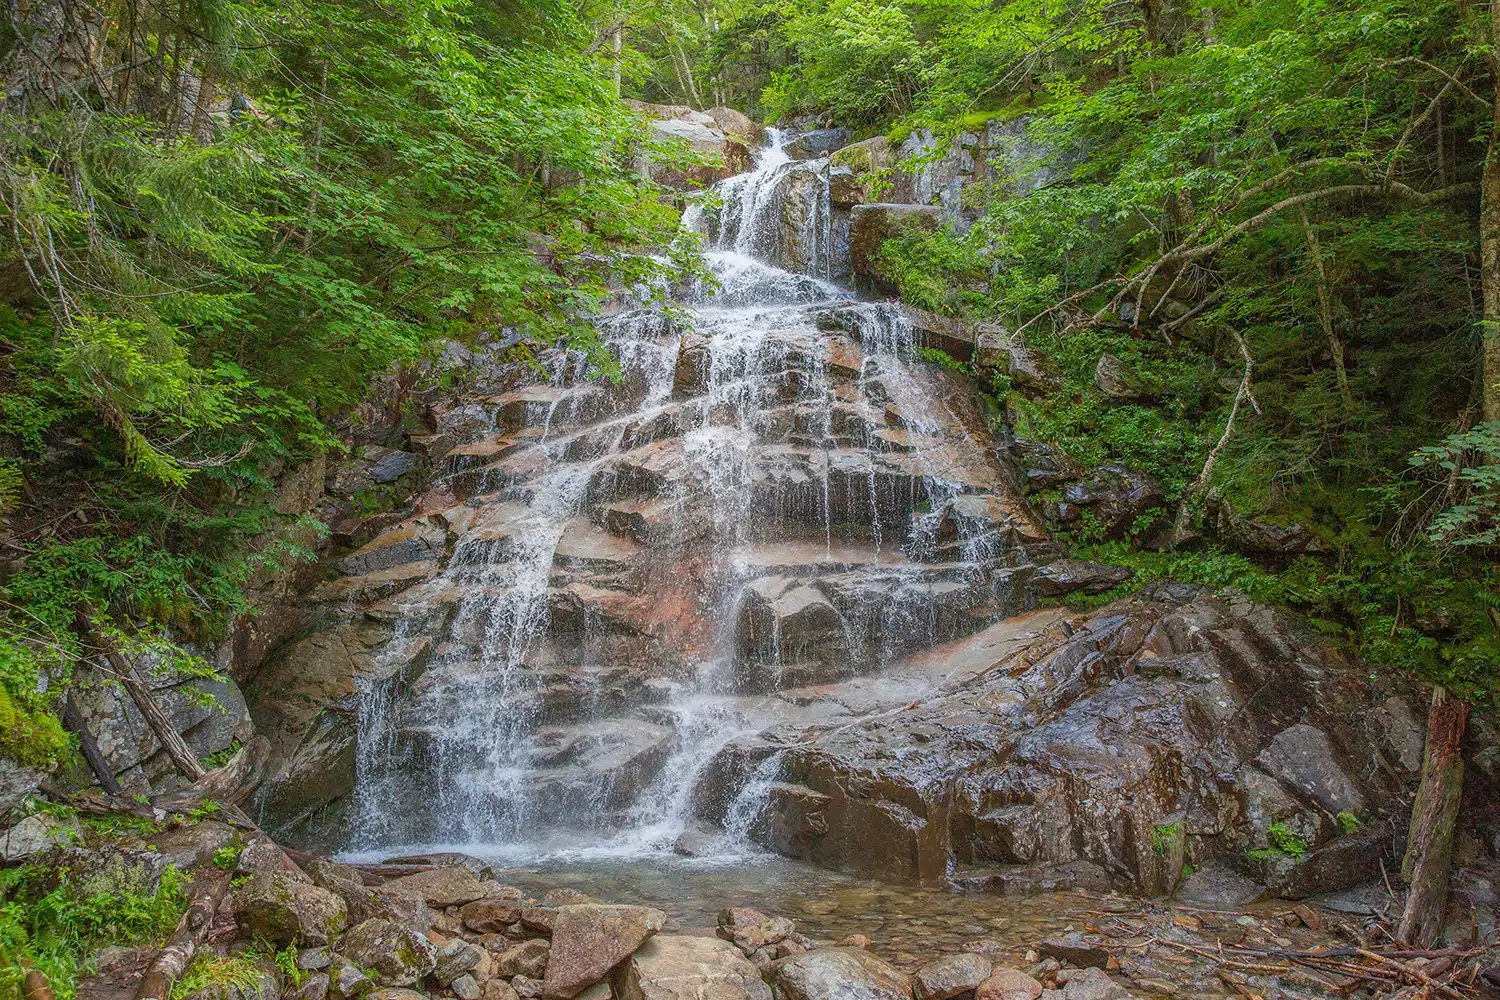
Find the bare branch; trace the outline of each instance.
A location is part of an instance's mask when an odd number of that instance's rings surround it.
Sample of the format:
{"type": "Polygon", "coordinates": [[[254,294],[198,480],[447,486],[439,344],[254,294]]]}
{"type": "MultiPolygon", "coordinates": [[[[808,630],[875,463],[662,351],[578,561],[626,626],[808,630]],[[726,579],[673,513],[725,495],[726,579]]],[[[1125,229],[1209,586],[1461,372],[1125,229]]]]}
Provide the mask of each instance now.
{"type": "Polygon", "coordinates": [[[1415,64],[1434,72],[1458,88],[1471,99],[1487,110],[1491,110],[1493,106],[1492,102],[1487,100],[1475,92],[1456,77],[1447,71],[1427,61],[1417,57],[1404,57],[1399,59],[1379,62],[1378,65],[1384,68],[1392,68],[1408,64],[1415,64]]]}

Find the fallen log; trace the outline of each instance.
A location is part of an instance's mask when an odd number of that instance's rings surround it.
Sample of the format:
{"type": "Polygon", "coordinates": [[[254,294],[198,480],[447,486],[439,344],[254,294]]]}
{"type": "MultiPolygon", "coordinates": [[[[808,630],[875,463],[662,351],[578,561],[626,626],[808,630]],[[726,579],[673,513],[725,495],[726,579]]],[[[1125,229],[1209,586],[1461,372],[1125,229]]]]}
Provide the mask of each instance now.
{"type": "Polygon", "coordinates": [[[1393,968],[1408,977],[1410,981],[1457,1000],[1465,1000],[1464,995],[1450,986],[1434,979],[1422,970],[1408,963],[1399,961],[1378,953],[1360,949],[1359,954],[1364,957],[1369,958],[1379,963],[1393,968]]]}
{"type": "Polygon", "coordinates": [[[80,710],[76,706],[71,691],[65,699],[61,720],[66,728],[78,737],[80,749],[90,769],[106,793],[112,796],[119,796],[123,791],[80,710]]]}
{"type": "MultiPolygon", "coordinates": [[[[402,864],[398,865],[377,863],[337,862],[343,866],[349,868],[363,875],[376,876],[378,880],[369,884],[379,885],[385,879],[435,870],[441,866],[426,864],[402,864]]],[[[292,860],[300,866],[312,861],[327,861],[331,859],[287,847],[282,847],[283,852],[292,860]]]]}
{"type": "Polygon", "coordinates": [[[148,967],[135,993],[135,1000],[169,1000],[174,983],[186,971],[229,889],[228,876],[216,875],[197,880],[190,888],[190,902],[171,937],[148,967]]]}

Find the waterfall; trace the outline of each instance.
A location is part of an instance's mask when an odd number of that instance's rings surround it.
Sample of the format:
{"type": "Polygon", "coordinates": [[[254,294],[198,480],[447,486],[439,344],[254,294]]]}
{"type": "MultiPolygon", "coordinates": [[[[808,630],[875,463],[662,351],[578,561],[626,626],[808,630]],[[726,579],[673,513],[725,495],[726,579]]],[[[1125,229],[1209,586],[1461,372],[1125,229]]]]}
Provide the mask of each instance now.
{"type": "Polygon", "coordinates": [[[827,160],[792,160],[784,134],[772,128],[752,170],[721,182],[684,212],[683,228],[703,234],[712,281],[677,291],[687,316],[644,307],[598,323],[621,372],[617,383],[591,378],[584,357],[562,349],[546,357],[548,377],[507,394],[473,400],[485,415],[475,443],[448,462],[466,497],[448,517],[459,538],[442,573],[399,597],[394,636],[359,682],[355,832],[346,846],[357,853],[442,844],[510,860],[589,856],[632,857],[670,853],[691,824],[718,820],[720,860],[742,856],[786,756],[778,750],[733,784],[727,764],[737,745],[776,726],[827,711],[816,696],[793,692],[876,671],[968,624],[993,590],[987,578],[1005,554],[973,469],[991,460],[987,444],[914,360],[915,334],[896,306],[860,301],[833,283],[827,160]]]}

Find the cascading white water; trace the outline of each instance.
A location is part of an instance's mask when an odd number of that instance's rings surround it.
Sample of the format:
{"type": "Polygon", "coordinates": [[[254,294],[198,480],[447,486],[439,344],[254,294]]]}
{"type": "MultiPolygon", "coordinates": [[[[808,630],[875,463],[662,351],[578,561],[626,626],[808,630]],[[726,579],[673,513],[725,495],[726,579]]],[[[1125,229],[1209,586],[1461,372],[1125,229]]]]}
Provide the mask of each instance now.
{"type": "MultiPolygon", "coordinates": [[[[684,213],[683,228],[704,234],[716,287],[685,290],[693,321],[684,330],[650,309],[627,313],[599,325],[621,369],[620,389],[591,382],[578,355],[557,355],[550,384],[506,397],[486,433],[496,436],[489,467],[461,458],[453,471],[477,482],[456,549],[442,575],[403,596],[395,636],[359,691],[355,851],[439,843],[512,860],[556,856],[637,856],[670,852],[701,812],[696,794],[728,746],[798,713],[778,691],[821,675],[848,676],[937,635],[933,579],[951,589],[983,555],[962,525],[957,564],[934,565],[953,501],[967,489],[935,454],[942,402],[912,375],[914,335],[898,308],[857,301],[831,282],[827,162],[792,160],[781,133],[771,130],[752,171],[723,181],[684,213]],[[609,575],[635,559],[667,585],[690,565],[696,606],[683,616],[708,625],[681,663],[659,665],[635,706],[614,704],[604,679],[636,668],[638,638],[619,635],[608,609],[634,597],[609,575]],[[824,573],[833,625],[814,648],[783,632],[779,601],[806,601],[804,576],[824,573]],[[660,561],[638,536],[651,516],[671,527],[660,561]],[[894,467],[916,469],[903,489],[891,484],[894,467]],[[829,342],[838,338],[858,360],[835,357],[829,342]],[[408,673],[420,647],[425,667],[408,673]]],[[[779,774],[783,754],[771,752],[727,805],[715,854],[721,859],[743,855],[761,803],[779,774]]]]}

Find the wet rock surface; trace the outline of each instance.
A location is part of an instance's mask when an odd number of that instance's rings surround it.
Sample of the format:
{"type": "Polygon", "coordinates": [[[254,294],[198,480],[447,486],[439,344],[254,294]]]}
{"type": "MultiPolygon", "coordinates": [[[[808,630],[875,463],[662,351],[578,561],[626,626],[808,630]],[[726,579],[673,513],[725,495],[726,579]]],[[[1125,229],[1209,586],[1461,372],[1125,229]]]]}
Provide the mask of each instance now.
{"type": "Polygon", "coordinates": [[[783,789],[772,797],[764,842],[816,862],[917,876],[956,871],[961,882],[998,888],[1011,872],[1056,871],[1053,887],[1081,878],[1089,865],[1105,885],[1148,895],[1173,890],[1187,866],[1222,858],[1244,866],[1247,853],[1266,849],[1271,825],[1305,830],[1314,850],[1244,874],[1262,885],[1261,892],[1300,896],[1327,889],[1334,870],[1357,880],[1392,843],[1388,831],[1347,834],[1325,822],[1331,807],[1369,810],[1379,801],[1399,819],[1401,795],[1416,775],[1401,770],[1399,746],[1359,723],[1359,707],[1376,699],[1370,678],[1277,611],[1232,597],[1178,597],[1164,593],[1122,603],[1048,627],[1027,647],[900,713],[879,715],[828,734],[777,732],[787,743],[779,770],[783,789]]]}

